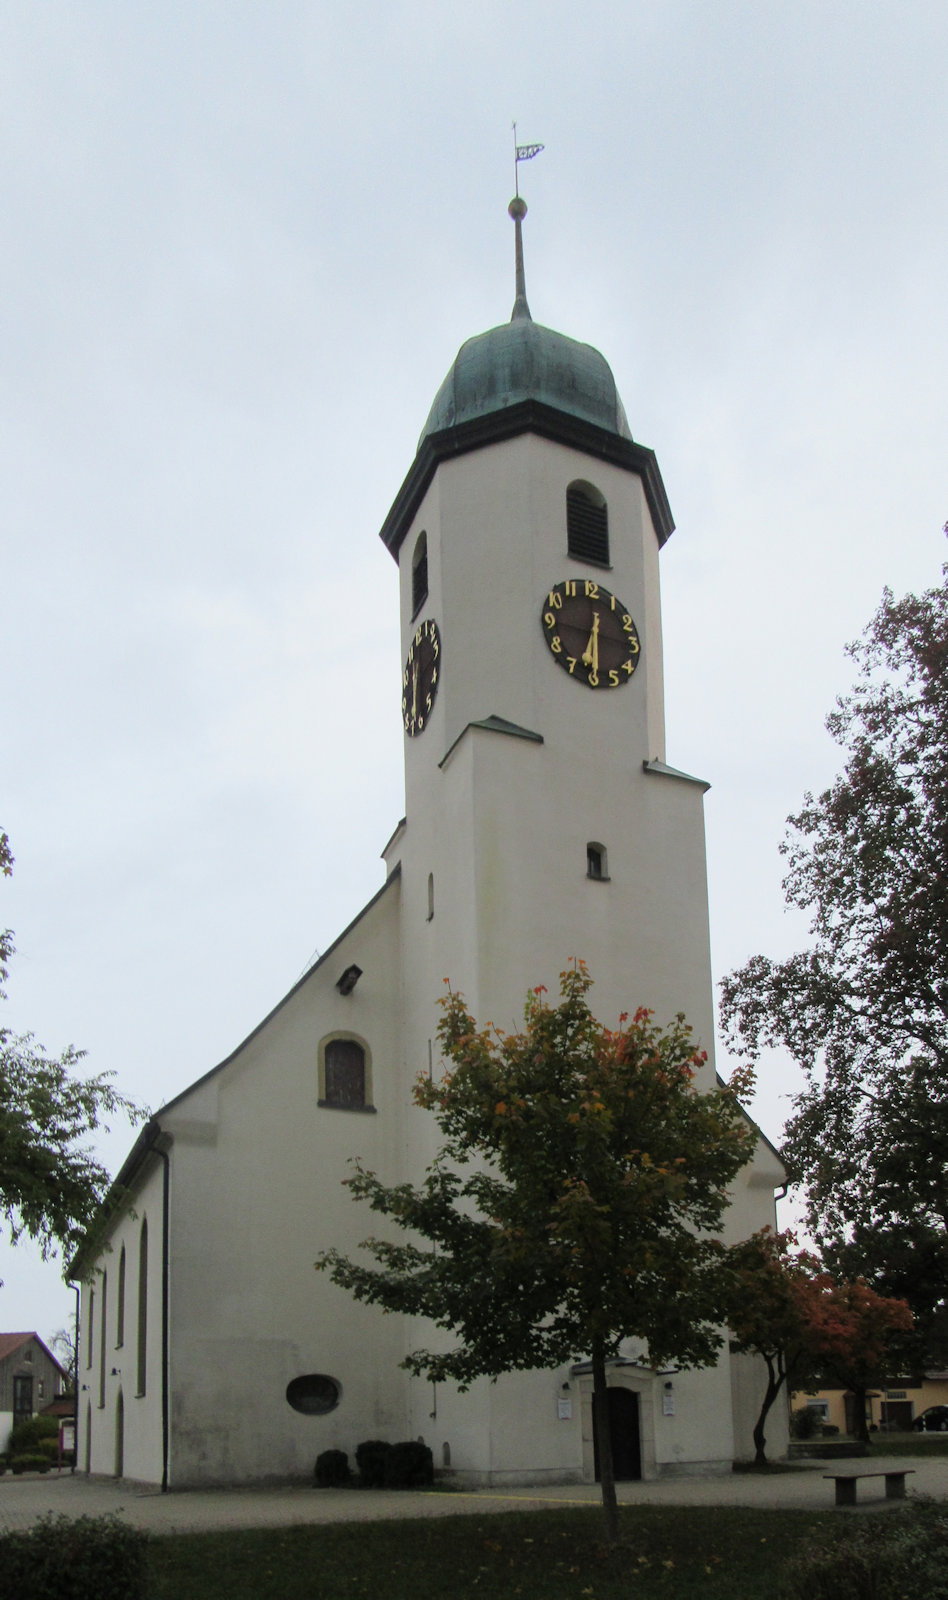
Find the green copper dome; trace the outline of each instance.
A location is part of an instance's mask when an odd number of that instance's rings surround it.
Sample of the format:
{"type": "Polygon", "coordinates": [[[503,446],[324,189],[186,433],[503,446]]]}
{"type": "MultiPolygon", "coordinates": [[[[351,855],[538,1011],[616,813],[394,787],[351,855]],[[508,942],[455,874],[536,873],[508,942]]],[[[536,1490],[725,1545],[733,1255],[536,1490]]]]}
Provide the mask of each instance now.
{"type": "Polygon", "coordinates": [[[598,350],[533,322],[519,299],[511,322],[465,341],[437,394],[418,444],[432,434],[505,409],[525,400],[535,400],[630,440],[632,436],[610,367],[598,350]]]}

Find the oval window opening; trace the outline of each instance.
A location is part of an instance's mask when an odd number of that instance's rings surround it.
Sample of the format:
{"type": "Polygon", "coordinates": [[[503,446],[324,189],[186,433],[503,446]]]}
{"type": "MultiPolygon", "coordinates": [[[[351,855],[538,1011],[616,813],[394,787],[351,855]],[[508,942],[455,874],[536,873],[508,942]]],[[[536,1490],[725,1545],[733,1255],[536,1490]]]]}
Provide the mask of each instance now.
{"type": "Polygon", "coordinates": [[[338,1405],[341,1395],[341,1387],[335,1379],[326,1375],[312,1374],[298,1377],[291,1381],[287,1387],[286,1398],[292,1408],[304,1414],[316,1415],[330,1412],[338,1405]]]}

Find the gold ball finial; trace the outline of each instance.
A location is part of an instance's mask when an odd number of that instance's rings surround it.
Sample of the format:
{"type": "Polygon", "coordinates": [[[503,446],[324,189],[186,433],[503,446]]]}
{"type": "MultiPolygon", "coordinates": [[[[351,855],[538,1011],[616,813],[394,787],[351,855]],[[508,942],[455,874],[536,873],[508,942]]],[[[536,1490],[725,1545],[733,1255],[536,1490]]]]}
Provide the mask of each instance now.
{"type": "Polygon", "coordinates": [[[527,206],[524,200],[518,194],[510,202],[508,208],[508,212],[511,217],[516,220],[521,220],[527,213],[527,206]]]}

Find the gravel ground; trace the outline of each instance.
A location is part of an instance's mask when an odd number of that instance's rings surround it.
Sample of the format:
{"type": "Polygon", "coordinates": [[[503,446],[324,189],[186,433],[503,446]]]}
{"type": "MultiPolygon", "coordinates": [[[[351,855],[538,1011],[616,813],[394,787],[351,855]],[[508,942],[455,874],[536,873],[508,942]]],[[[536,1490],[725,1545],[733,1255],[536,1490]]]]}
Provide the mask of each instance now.
{"type": "MultiPolygon", "coordinates": [[[[134,1525],[156,1533],[445,1515],[598,1503],[599,1489],[593,1484],[452,1492],[319,1490],[303,1486],[179,1491],[162,1494],[151,1486],[66,1473],[0,1478],[0,1530],[27,1527],[47,1510],[72,1516],[116,1513],[134,1525]]],[[[624,1504],[717,1505],[799,1509],[830,1509],[834,1503],[833,1485],[823,1478],[827,1471],[910,1469],[909,1492],[948,1500],[948,1458],[932,1459],[889,1457],[860,1461],[818,1461],[795,1464],[791,1470],[769,1474],[739,1473],[619,1484],[619,1499],[624,1504]]],[[[859,1486],[857,1491],[861,1505],[884,1506],[884,1485],[879,1477],[859,1486]]]]}

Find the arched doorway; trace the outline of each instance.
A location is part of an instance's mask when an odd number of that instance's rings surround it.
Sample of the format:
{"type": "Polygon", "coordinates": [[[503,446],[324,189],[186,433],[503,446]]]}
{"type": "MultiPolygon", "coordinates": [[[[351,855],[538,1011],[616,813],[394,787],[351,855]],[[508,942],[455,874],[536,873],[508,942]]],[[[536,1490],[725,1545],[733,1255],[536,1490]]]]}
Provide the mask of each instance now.
{"type": "MultiPolygon", "coordinates": [[[[639,1395],[634,1391],[624,1387],[608,1387],[607,1395],[610,1432],[612,1447],[614,1477],[617,1482],[642,1479],[639,1410],[639,1395]]],[[[600,1480],[598,1437],[596,1433],[594,1412],[594,1444],[595,1480],[600,1480]]]]}
{"type": "Polygon", "coordinates": [[[116,1478],[122,1478],[124,1469],[124,1404],[123,1395],[121,1387],[118,1392],[116,1406],[115,1437],[115,1461],[114,1474],[116,1478]]]}

